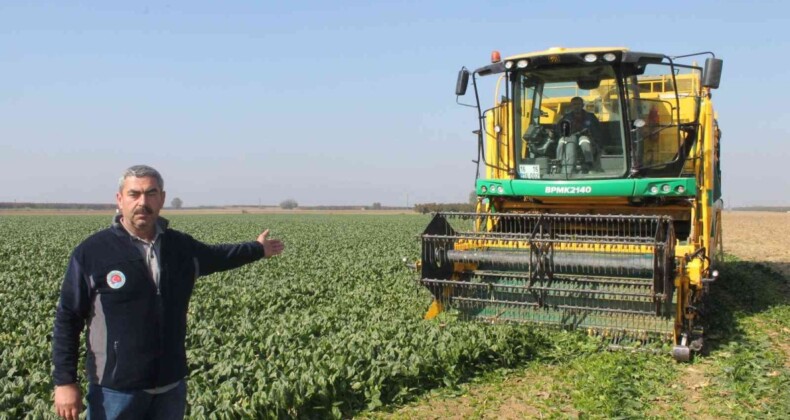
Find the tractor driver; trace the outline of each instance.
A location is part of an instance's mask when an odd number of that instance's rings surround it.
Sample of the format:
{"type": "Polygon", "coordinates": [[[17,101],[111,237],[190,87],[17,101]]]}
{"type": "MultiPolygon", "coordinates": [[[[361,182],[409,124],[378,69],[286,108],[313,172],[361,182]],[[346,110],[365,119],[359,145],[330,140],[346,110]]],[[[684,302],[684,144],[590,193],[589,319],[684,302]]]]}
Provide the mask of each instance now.
{"type": "Polygon", "coordinates": [[[600,122],[594,114],[584,110],[584,103],[582,98],[577,96],[571,99],[569,111],[565,113],[557,123],[555,130],[559,135],[560,139],[557,148],[557,157],[565,156],[565,146],[570,142],[575,142],[582,151],[584,167],[589,170],[594,165],[594,156],[596,149],[595,142],[600,140],[600,122]]]}

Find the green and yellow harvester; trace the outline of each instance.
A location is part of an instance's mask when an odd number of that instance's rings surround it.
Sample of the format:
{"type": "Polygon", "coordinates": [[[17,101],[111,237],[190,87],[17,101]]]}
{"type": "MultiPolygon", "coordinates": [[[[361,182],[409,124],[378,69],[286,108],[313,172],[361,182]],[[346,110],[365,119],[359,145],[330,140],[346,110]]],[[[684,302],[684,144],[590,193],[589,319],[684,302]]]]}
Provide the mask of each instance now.
{"type": "Polygon", "coordinates": [[[710,52],[672,57],[661,54],[635,52],[624,48],[555,48],[501,59],[498,52],[492,53],[492,63],[471,72],[464,67],[459,73],[455,94],[464,96],[471,78],[479,120],[478,141],[477,208],[470,213],[437,213],[421,236],[422,254],[418,266],[422,282],[435,297],[425,317],[430,319],[447,310],[463,318],[494,322],[528,322],[585,330],[606,338],[614,346],[651,342],[671,343],[673,358],[684,361],[703,346],[700,318],[702,299],[718,275],[714,265],[721,239],[721,208],[720,133],[711,99],[711,89],[718,88],[723,62],[710,52]],[[497,76],[494,107],[482,110],[478,93],[478,76],[497,76]],[[704,68],[689,60],[699,55],[706,56],[704,68]]]}

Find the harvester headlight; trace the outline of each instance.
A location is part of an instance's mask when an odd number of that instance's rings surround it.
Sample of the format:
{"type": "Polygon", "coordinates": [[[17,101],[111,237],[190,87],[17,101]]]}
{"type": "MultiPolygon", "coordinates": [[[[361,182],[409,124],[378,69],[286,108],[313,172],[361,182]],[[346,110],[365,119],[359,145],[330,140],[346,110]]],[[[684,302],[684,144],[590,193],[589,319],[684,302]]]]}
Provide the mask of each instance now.
{"type": "Polygon", "coordinates": [[[661,191],[664,193],[669,193],[670,191],[670,186],[668,184],[664,184],[663,186],[662,184],[661,191]]]}
{"type": "Polygon", "coordinates": [[[517,67],[521,69],[525,68],[527,67],[529,62],[525,59],[524,59],[517,61],[517,67]]]}
{"type": "Polygon", "coordinates": [[[683,194],[685,191],[685,187],[681,185],[676,187],[676,192],[680,194],[683,194]]]}
{"type": "Polygon", "coordinates": [[[482,186],[481,188],[481,192],[484,193],[486,193],[488,190],[486,186],[482,186]]]}
{"type": "Polygon", "coordinates": [[[510,70],[511,69],[513,68],[513,64],[515,64],[511,61],[506,61],[504,65],[506,69],[510,70]]]}
{"type": "Polygon", "coordinates": [[[649,191],[650,191],[651,194],[657,194],[659,190],[658,186],[654,186],[656,185],[652,186],[651,186],[649,191]]]}
{"type": "Polygon", "coordinates": [[[593,54],[586,54],[584,57],[584,61],[590,63],[597,61],[598,58],[597,55],[593,54]]]}
{"type": "Polygon", "coordinates": [[[500,194],[501,194],[505,191],[504,190],[502,186],[498,186],[497,188],[497,192],[500,194]]]}
{"type": "Polygon", "coordinates": [[[616,58],[615,54],[611,53],[607,53],[603,55],[603,59],[608,62],[611,62],[615,60],[616,58]]]}
{"type": "Polygon", "coordinates": [[[489,189],[491,193],[495,193],[496,191],[496,185],[492,184],[489,187],[489,189]]]}

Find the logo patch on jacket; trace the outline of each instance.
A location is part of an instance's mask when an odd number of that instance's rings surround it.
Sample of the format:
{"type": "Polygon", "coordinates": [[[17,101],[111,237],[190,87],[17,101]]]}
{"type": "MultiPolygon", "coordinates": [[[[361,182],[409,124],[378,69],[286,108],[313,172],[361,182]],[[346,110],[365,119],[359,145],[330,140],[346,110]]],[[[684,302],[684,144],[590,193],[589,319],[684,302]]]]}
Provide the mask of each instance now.
{"type": "Polygon", "coordinates": [[[113,289],[118,289],[125,285],[126,279],[125,275],[120,271],[114,270],[107,273],[106,279],[108,286],[113,289]]]}

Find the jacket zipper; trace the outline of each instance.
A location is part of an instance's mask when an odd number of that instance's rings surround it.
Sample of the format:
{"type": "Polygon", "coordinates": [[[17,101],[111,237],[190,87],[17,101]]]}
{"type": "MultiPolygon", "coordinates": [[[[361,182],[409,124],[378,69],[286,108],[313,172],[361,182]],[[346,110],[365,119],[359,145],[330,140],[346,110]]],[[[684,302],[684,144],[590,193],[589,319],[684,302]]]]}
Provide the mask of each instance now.
{"type": "Polygon", "coordinates": [[[115,340],[113,344],[113,349],[114,361],[115,361],[111,375],[114,384],[116,376],[118,365],[119,365],[118,350],[118,340],[115,340]]]}
{"type": "Polygon", "coordinates": [[[164,353],[165,344],[164,343],[164,305],[160,287],[162,279],[166,274],[168,270],[165,264],[160,264],[160,274],[159,278],[160,280],[157,284],[157,301],[158,311],[159,347],[160,363],[157,364],[156,378],[158,384],[161,373],[161,358],[164,353]]]}

